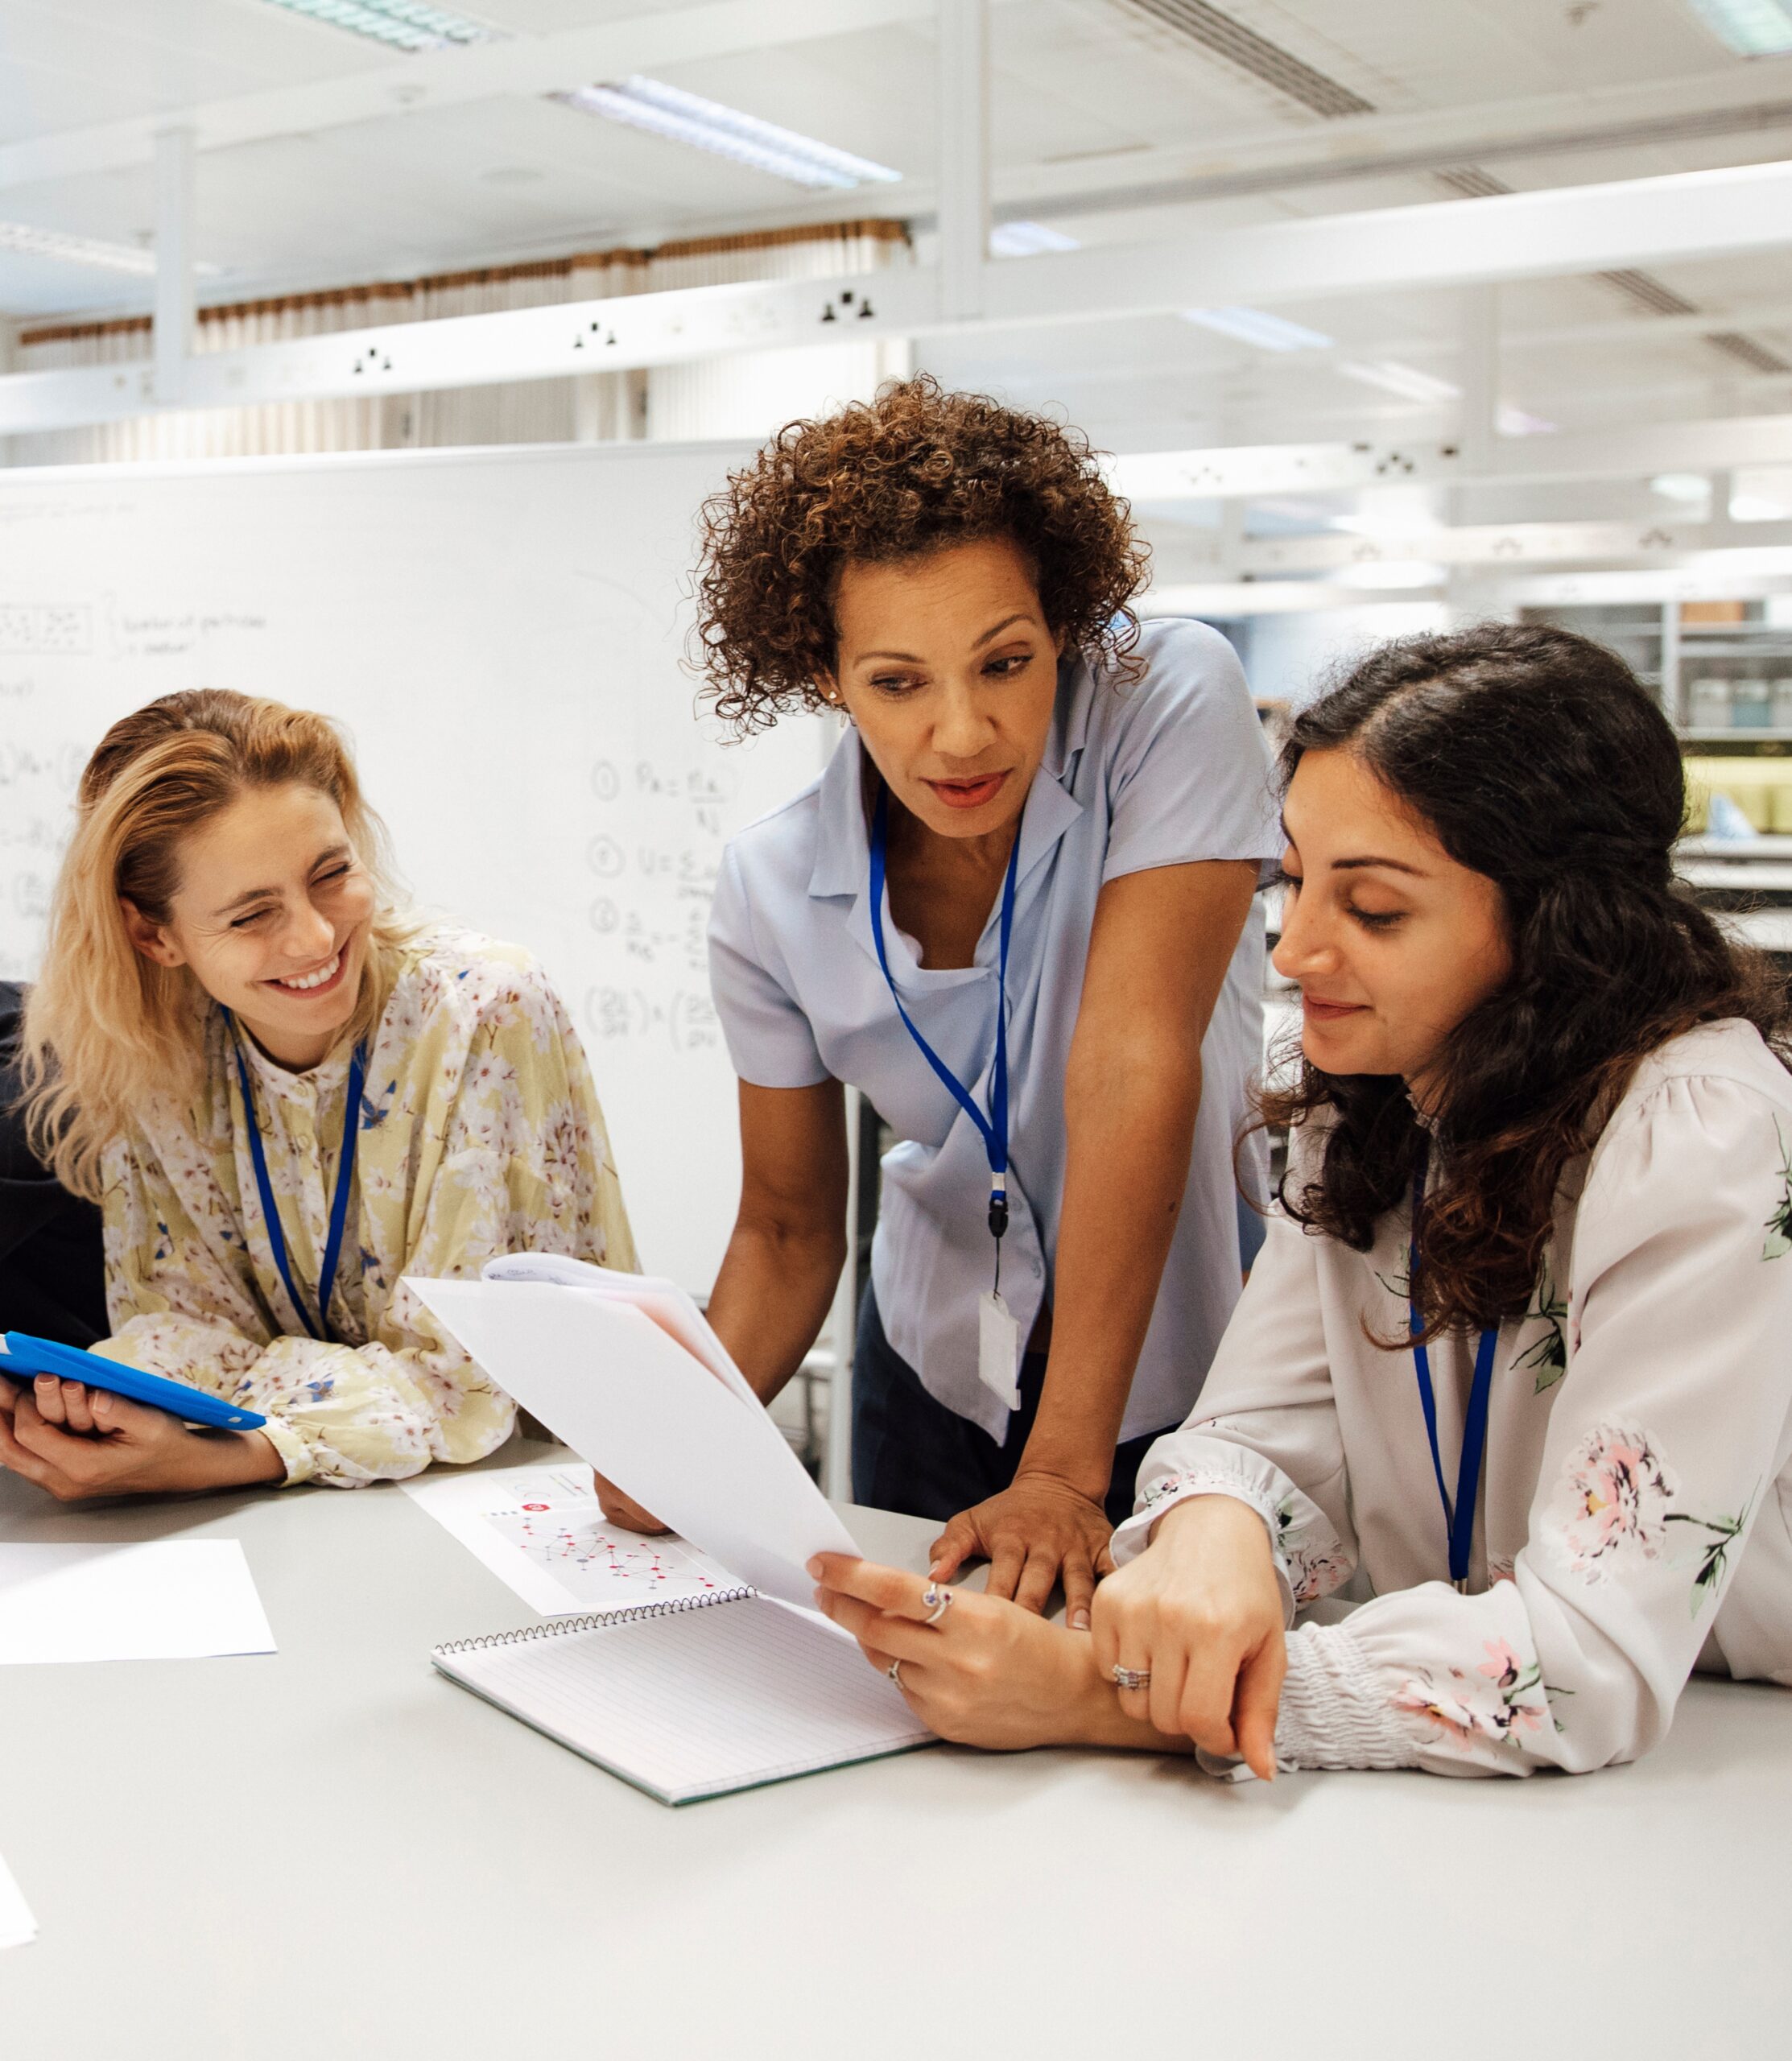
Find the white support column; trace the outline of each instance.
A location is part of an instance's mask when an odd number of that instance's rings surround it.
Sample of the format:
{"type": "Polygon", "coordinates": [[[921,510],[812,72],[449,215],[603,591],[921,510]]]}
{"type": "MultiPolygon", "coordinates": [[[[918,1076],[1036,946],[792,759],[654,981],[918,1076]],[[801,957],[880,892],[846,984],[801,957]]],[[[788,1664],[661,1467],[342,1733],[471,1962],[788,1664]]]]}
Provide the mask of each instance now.
{"type": "Polygon", "coordinates": [[[175,127],[159,132],[156,137],[155,298],[153,333],[155,401],[162,406],[177,406],[184,399],[187,362],[191,349],[195,318],[194,264],[195,133],[192,127],[175,127]]]}
{"type": "Polygon", "coordinates": [[[1483,469],[1497,444],[1500,382],[1498,287],[1491,283],[1464,288],[1460,307],[1460,342],[1459,380],[1462,389],[1460,441],[1468,469],[1483,469]]]}
{"type": "Polygon", "coordinates": [[[824,1493],[838,1501],[852,1500],[851,1422],[853,1371],[857,1320],[856,1290],[858,1224],[860,1117],[861,1099],[858,1090],[848,1087],[844,1097],[849,1149],[849,1198],[846,1221],[847,1257],[823,1335],[829,1347],[830,1367],[827,1424],[821,1485],[824,1493]]]}
{"type": "Polygon", "coordinates": [[[988,262],[990,225],[989,130],[989,45],[987,0],[938,0],[939,234],[941,315],[947,322],[980,320],[985,312],[984,275],[988,262]]]}

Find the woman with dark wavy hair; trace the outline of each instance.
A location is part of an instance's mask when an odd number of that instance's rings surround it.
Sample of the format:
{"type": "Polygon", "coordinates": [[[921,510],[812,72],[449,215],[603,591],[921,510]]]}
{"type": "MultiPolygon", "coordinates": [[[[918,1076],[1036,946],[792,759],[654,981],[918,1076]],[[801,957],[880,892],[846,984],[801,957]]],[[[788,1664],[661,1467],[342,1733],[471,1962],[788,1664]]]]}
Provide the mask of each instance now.
{"type": "Polygon", "coordinates": [[[1638,1757],[1663,1734],[1694,1667],[1792,1683],[1792,1092],[1784,988],[1677,889],[1671,864],[1685,804],[1677,743],[1657,707],[1612,654],[1564,631],[1497,626],[1388,646],[1299,718],[1282,758],[1287,911],[1275,962],[1303,989],[1303,1067],[1264,1113],[1292,1126],[1281,1206],[1194,1417],[1148,1456],[1137,1511],[1114,1537],[1119,1572],[1096,1592],[1092,1639],[1028,1625],[971,1596],[930,1629],[909,1577],[846,1561],[827,1566],[828,1605],[877,1657],[899,1657],[911,1702],[947,1736],[1001,1745],[1065,1741],[1198,1748],[1253,1767],[1417,1767],[1456,1774],[1587,1770],[1638,1757]],[[1370,1601],[1285,1629],[1355,1576],[1370,1601]]]}
{"type": "MultiPolygon", "coordinates": [[[[1071,1617],[1083,1618],[1146,1447],[1189,1410],[1241,1288],[1241,1242],[1230,1147],[1261,1054],[1262,924],[1252,898],[1275,845],[1270,769],[1238,660],[1216,632],[1191,622],[1134,621],[1146,556],[1086,440],[1055,422],[918,378],[781,433],[708,504],[699,590],[705,668],[718,712],[744,729],[831,708],[844,729],[823,779],[732,841],[721,872],[711,927],[712,986],[740,1084],[742,1199],[709,1314],[749,1380],[768,1398],[797,1369],[828,1312],[844,1260],[848,1153],[841,1084],[862,1088],[893,1130],[853,1381],[853,1480],[857,1499],[942,1522],[934,1560],[943,1577],[972,1555],[989,1559],[991,1589],[1040,1609],[1060,1579],[1071,1617]]],[[[622,1522],[641,1517],[605,1489],[622,1522]]]]}

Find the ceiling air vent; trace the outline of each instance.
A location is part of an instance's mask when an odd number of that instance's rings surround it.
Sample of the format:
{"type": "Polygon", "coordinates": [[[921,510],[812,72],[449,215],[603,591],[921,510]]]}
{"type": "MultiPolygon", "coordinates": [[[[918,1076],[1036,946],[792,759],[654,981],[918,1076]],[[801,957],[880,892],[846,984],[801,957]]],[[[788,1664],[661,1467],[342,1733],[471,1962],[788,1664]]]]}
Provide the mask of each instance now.
{"type": "Polygon", "coordinates": [[[1121,0],[1130,12],[1150,18],[1323,118],[1334,118],[1374,111],[1373,104],[1204,0],[1121,0]]]}

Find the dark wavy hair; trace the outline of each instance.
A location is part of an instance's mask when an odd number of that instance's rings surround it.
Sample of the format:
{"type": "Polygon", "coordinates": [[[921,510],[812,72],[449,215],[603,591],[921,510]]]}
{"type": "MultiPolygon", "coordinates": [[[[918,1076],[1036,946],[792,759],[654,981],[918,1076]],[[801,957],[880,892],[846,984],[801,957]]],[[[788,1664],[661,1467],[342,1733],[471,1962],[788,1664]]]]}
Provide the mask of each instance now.
{"type": "MultiPolygon", "coordinates": [[[[1377,650],[1295,719],[1280,758],[1283,791],[1307,751],[1344,749],[1355,753],[1390,793],[1426,823],[1452,858],[1492,880],[1500,890],[1513,961],[1509,980],[1457,1025],[1447,1040],[1432,1135],[1437,1177],[1427,1196],[1418,1302],[1427,1334],[1492,1324],[1530,1307],[1564,1168],[1591,1148],[1637,1064],[1666,1040],[1699,1024],[1731,1017],[1752,1022],[1786,1064],[1788,996],[1766,960],[1736,945],[1674,882],[1672,850],[1685,821],[1684,781],[1676,737],[1654,701],[1617,655],[1588,639],[1555,628],[1489,623],[1456,634],[1413,637],[1377,650]]],[[[1299,1193],[1285,1176],[1280,1199],[1292,1217],[1361,1251],[1372,1245],[1377,1221],[1409,1198],[1426,1139],[1398,1076],[1329,1075],[1303,1061],[1295,1085],[1260,1098],[1266,1121],[1298,1125],[1326,1112],[1323,1159],[1299,1193]]]]}
{"type": "Polygon", "coordinates": [[[841,568],[850,560],[886,562],[992,536],[1011,539],[1030,561],[1047,625],[1071,647],[1106,661],[1116,679],[1133,677],[1138,628],[1129,603],[1146,578],[1150,554],[1133,533],[1128,504],[1113,493],[1084,437],[1046,416],[1011,409],[988,397],[944,390],[929,374],[886,385],[872,402],[853,403],[824,418],[791,422],[703,506],[694,664],[719,715],[743,735],[769,727],[786,710],[820,707],[817,679],[836,663],[835,597],[841,568]]]}

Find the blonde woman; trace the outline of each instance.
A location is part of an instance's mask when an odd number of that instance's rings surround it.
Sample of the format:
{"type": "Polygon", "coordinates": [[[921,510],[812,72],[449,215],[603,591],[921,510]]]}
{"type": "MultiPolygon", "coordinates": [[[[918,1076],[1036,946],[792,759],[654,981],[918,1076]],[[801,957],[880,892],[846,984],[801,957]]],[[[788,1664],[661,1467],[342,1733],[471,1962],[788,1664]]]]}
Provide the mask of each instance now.
{"type": "Polygon", "coordinates": [[[423,927],[400,914],[374,817],[341,736],[324,717],[231,692],[167,696],[113,726],[85,769],[42,973],[27,1007],[23,1066],[33,1138],[67,1187],[104,1204],[111,1336],[97,1352],[201,1387],[266,1415],[261,1431],[206,1432],[108,1393],[43,1377],[27,1390],[0,1382],[0,1463],[62,1499],[316,1480],[345,1487],[481,1457],[509,1435],[514,1407],[436,1326],[402,1277],[473,1272],[490,1255],[526,1246],[633,1269],[635,1253],[593,1080],[563,1003],[524,952],[460,931],[423,927]]]}

